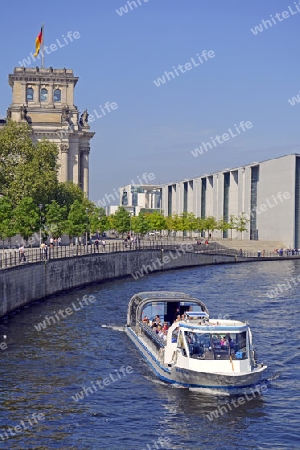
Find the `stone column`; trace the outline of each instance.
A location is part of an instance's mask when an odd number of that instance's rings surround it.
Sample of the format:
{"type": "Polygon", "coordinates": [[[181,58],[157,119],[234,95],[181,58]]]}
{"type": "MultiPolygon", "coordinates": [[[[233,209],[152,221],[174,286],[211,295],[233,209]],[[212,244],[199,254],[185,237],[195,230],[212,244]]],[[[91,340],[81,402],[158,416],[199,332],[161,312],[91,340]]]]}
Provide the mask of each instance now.
{"type": "Polygon", "coordinates": [[[61,147],[61,177],[60,181],[63,182],[67,182],[69,178],[68,177],[68,158],[69,146],[66,144],[62,144],[61,147]]]}
{"type": "Polygon", "coordinates": [[[81,151],[81,165],[80,163],[81,175],[82,189],[86,197],[88,198],[89,192],[89,157],[90,149],[88,148],[83,148],[81,151]]]}

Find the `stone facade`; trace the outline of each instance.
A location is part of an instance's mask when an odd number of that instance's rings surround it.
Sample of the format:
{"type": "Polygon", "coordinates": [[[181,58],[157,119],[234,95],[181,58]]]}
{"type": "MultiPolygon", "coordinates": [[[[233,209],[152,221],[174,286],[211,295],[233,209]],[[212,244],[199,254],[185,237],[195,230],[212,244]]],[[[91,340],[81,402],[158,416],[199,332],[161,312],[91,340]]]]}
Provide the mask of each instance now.
{"type": "Polygon", "coordinates": [[[7,117],[16,122],[28,122],[33,130],[32,140],[36,142],[44,138],[56,143],[59,149],[59,157],[58,161],[59,167],[58,179],[62,182],[71,181],[80,186],[88,198],[89,190],[89,165],[90,139],[96,134],[90,131],[90,127],[88,123],[88,114],[86,110],[80,115],[78,108],[74,104],[74,89],[78,80],[74,75],[72,69],[34,68],[17,67],[9,77],[9,83],[12,89],[12,103],[7,110],[7,117]]]}

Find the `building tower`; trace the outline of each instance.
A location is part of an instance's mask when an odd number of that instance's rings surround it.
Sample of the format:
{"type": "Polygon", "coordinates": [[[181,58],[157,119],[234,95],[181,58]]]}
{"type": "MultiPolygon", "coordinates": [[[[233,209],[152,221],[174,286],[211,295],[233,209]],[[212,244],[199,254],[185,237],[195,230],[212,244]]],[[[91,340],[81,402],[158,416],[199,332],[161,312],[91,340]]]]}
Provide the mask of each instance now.
{"type": "Polygon", "coordinates": [[[74,103],[74,89],[78,80],[74,75],[72,69],[34,68],[16,67],[14,73],[9,75],[9,84],[12,89],[12,103],[7,110],[7,118],[17,122],[27,122],[33,130],[32,141],[36,142],[44,138],[56,143],[59,149],[59,156],[58,160],[59,168],[58,178],[60,182],[71,181],[80,186],[88,198],[89,191],[89,165],[90,139],[96,134],[90,131],[90,127],[88,123],[88,114],[86,109],[81,115],[74,103]]]}

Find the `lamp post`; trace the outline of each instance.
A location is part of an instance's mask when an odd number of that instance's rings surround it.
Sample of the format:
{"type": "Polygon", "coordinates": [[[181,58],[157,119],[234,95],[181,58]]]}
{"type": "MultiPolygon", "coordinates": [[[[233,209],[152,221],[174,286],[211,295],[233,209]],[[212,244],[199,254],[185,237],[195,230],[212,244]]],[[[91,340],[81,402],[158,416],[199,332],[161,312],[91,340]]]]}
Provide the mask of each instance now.
{"type": "Polygon", "coordinates": [[[87,221],[86,232],[86,254],[88,250],[88,214],[89,210],[90,209],[86,208],[87,221]]]}
{"type": "Polygon", "coordinates": [[[134,213],[132,212],[134,211],[130,211],[130,238],[131,240],[132,232],[132,217],[134,213]]]}
{"type": "Polygon", "coordinates": [[[40,233],[39,240],[40,242],[39,243],[41,248],[42,239],[41,234],[42,222],[41,218],[42,216],[41,212],[43,207],[43,204],[39,204],[38,206],[40,211],[40,233]]]}

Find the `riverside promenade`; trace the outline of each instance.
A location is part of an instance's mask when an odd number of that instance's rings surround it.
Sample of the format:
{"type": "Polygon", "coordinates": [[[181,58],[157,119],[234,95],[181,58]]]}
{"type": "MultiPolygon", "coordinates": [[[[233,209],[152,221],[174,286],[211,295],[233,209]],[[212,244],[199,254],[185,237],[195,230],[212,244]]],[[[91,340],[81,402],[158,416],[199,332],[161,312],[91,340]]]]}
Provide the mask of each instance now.
{"type": "Polygon", "coordinates": [[[198,245],[189,241],[182,242],[144,241],[135,246],[126,245],[120,242],[111,242],[104,247],[97,247],[93,245],[83,246],[71,246],[53,247],[48,250],[47,255],[35,248],[25,250],[26,262],[19,259],[19,252],[14,249],[1,251],[0,286],[0,318],[35,301],[40,300],[59,293],[88,285],[132,276],[132,283],[145,276],[162,271],[209,265],[259,262],[300,258],[298,255],[290,256],[269,256],[259,257],[247,252],[242,255],[235,250],[224,248],[216,243],[207,245],[198,245]]]}
{"type": "MultiPolygon", "coordinates": [[[[2,269],[30,263],[34,263],[56,259],[71,258],[94,254],[126,252],[140,250],[174,250],[179,247],[189,245],[189,252],[208,254],[217,254],[235,256],[241,260],[245,261],[245,259],[272,258],[278,259],[278,255],[273,251],[269,250],[260,252],[260,258],[257,251],[253,251],[251,247],[244,250],[242,248],[242,253],[236,247],[241,247],[244,242],[236,243],[232,243],[235,248],[231,248],[228,241],[224,247],[223,242],[212,241],[207,245],[203,244],[197,245],[194,240],[185,239],[171,240],[142,240],[137,244],[129,244],[125,245],[123,241],[117,240],[111,240],[107,241],[105,247],[100,243],[97,247],[95,244],[83,245],[48,246],[46,252],[39,248],[34,248],[26,247],[24,252],[25,258],[21,256],[18,249],[0,249],[0,269],[2,269]]],[[[299,253],[295,254],[290,251],[285,250],[283,257],[299,256],[299,253]]]]}

